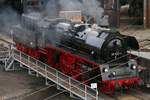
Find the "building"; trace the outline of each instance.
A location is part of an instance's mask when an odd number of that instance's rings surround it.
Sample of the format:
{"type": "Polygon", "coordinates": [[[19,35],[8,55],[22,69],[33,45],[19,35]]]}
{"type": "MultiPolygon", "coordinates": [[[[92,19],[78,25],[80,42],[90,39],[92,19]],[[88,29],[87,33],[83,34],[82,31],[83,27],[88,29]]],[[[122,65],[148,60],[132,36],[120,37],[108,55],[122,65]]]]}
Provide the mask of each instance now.
{"type": "Polygon", "coordinates": [[[103,6],[105,10],[105,13],[109,15],[109,21],[111,26],[117,27],[126,26],[124,25],[140,26],[146,28],[150,28],[150,0],[102,0],[103,2],[103,6]]]}
{"type": "MultiPolygon", "coordinates": [[[[119,27],[127,25],[140,26],[146,28],[150,28],[150,0],[97,0],[102,3],[101,4],[101,5],[104,9],[104,13],[109,16],[109,23],[111,27],[119,27]]],[[[13,0],[13,3],[12,0],[1,0],[0,4],[1,6],[3,2],[13,5],[15,9],[20,9],[18,10],[21,12],[20,8],[22,9],[22,5],[24,5],[23,9],[26,11],[31,8],[35,10],[40,10],[44,9],[45,5],[46,5],[48,0],[13,0]]],[[[79,0],[81,1],[83,0],[79,0]]],[[[88,3],[88,0],[87,1],[88,3]]]]}
{"type": "Polygon", "coordinates": [[[143,17],[144,21],[144,27],[147,28],[147,27],[150,28],[150,0],[143,0],[144,2],[144,19],[143,17]]]}

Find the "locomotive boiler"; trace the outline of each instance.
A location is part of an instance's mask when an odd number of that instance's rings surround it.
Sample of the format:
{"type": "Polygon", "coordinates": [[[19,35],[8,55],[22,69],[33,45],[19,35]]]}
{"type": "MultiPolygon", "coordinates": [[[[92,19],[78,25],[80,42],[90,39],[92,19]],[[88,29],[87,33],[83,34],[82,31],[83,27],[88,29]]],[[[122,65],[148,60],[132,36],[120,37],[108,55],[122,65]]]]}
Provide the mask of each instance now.
{"type": "Polygon", "coordinates": [[[132,49],[140,49],[137,40],[133,37],[121,35],[119,32],[106,28],[101,27],[97,25],[85,24],[77,23],[73,23],[70,21],[62,19],[49,19],[45,17],[38,13],[32,13],[30,14],[22,14],[22,21],[21,25],[16,25],[18,26],[13,27],[14,33],[14,40],[16,43],[16,48],[21,51],[43,62],[48,64],[53,67],[59,70],[65,74],[70,76],[84,83],[89,85],[92,83],[97,83],[100,89],[104,93],[108,93],[109,91],[113,92],[117,88],[126,88],[139,83],[138,68],[137,64],[135,60],[131,59],[127,55],[127,50],[132,49]],[[93,77],[96,77],[88,82],[87,80],[93,77]]]}

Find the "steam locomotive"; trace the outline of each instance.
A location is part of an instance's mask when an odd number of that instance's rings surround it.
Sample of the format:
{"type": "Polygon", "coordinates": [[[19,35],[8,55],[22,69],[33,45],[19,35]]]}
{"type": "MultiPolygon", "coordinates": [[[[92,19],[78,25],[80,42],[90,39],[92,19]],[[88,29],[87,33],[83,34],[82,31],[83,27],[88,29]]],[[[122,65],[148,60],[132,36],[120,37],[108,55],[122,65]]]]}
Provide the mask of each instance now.
{"type": "Polygon", "coordinates": [[[139,83],[138,68],[136,61],[127,56],[127,50],[132,49],[140,49],[137,40],[133,37],[121,35],[119,32],[106,28],[101,27],[97,25],[86,24],[80,23],[74,23],[70,21],[62,19],[49,19],[48,17],[44,17],[38,13],[32,13],[28,14],[22,14],[22,20],[21,25],[13,26],[14,36],[14,40],[16,43],[16,48],[21,51],[49,65],[59,70],[65,74],[70,76],[84,83],[89,85],[93,83],[97,83],[100,90],[104,93],[113,92],[117,89],[128,88],[139,83]],[[86,80],[95,77],[95,78],[89,81],[86,80]]]}

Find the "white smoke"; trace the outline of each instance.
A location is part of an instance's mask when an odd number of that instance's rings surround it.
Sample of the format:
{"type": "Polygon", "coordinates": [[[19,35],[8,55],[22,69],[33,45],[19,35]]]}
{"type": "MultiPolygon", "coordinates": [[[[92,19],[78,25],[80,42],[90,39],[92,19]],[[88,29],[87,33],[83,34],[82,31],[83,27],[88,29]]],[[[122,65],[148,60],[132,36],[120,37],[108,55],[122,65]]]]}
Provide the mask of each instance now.
{"type": "Polygon", "coordinates": [[[101,6],[101,5],[100,1],[96,0],[49,0],[49,1],[46,7],[48,14],[54,16],[52,15],[56,15],[56,12],[58,15],[59,11],[67,11],[78,10],[82,11],[83,15],[87,16],[91,18],[94,18],[97,24],[103,23],[105,22],[109,22],[105,20],[108,20],[102,17],[104,17],[104,10],[101,6]]]}
{"type": "Polygon", "coordinates": [[[18,14],[16,13],[18,12],[16,12],[9,7],[5,7],[4,9],[1,9],[0,14],[0,31],[2,31],[6,33],[9,33],[11,28],[13,25],[18,25],[16,24],[20,23],[20,19],[19,21],[20,18],[18,14]]]}
{"type": "Polygon", "coordinates": [[[53,18],[54,17],[58,16],[59,11],[59,7],[57,1],[58,0],[49,0],[45,8],[46,8],[45,11],[46,9],[46,14],[51,17],[53,18]]]}
{"type": "Polygon", "coordinates": [[[92,17],[94,17],[97,24],[99,24],[104,20],[102,19],[104,14],[104,10],[101,6],[100,2],[99,2],[96,0],[84,0],[84,6],[83,13],[85,13],[85,15],[92,17]]]}
{"type": "Polygon", "coordinates": [[[76,10],[83,10],[83,3],[82,3],[78,0],[59,0],[59,2],[61,10],[67,11],[76,10]]]}

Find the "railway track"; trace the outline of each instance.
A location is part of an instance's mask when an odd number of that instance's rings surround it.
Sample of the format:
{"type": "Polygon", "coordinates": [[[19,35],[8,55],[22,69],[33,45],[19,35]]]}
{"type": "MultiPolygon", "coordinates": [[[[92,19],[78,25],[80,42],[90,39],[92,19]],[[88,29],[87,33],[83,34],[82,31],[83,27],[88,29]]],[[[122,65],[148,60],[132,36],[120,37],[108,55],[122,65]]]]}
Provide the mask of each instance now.
{"type": "Polygon", "coordinates": [[[123,94],[119,93],[114,95],[111,97],[115,100],[150,100],[150,96],[149,93],[142,91],[141,91],[137,89],[135,90],[136,89],[132,90],[131,90],[126,93],[121,93],[123,94]]]}
{"type": "MultiPolygon", "coordinates": [[[[56,85],[55,84],[51,84],[51,85],[45,87],[38,90],[34,90],[33,92],[27,93],[23,95],[17,96],[11,97],[13,98],[5,99],[1,99],[4,100],[43,100],[48,97],[51,96],[53,96],[61,92],[61,91],[56,89],[56,85]]],[[[69,94],[65,93],[67,94],[63,93],[65,94],[56,95],[58,96],[48,100],[61,100],[61,99],[58,98],[62,98],[62,100],[71,100],[75,100],[73,98],[69,97],[69,94]]]]}
{"type": "MultiPolygon", "coordinates": [[[[120,94],[120,93],[116,95],[111,96],[103,95],[103,100],[150,100],[150,96],[149,93],[148,93],[141,91],[137,90],[133,90],[127,93],[120,94]]],[[[61,97],[68,96],[70,95],[66,93],[65,95],[59,94],[58,96],[57,94],[62,92],[58,90],[59,91],[51,92],[55,90],[53,89],[57,89],[55,87],[51,88],[53,87],[49,88],[48,88],[42,91],[36,93],[32,95],[29,94],[30,96],[25,97],[21,99],[11,99],[14,100],[34,100],[32,99],[37,100],[43,100],[48,97],[52,97],[50,96],[54,97],[47,100],[62,100],[64,99],[61,99],[61,97]],[[56,97],[54,96],[57,95],[56,97]]],[[[78,99],[73,98],[65,97],[68,98],[64,100],[77,100],[78,99]]]]}
{"type": "Polygon", "coordinates": [[[146,93],[142,91],[136,90],[135,90],[131,92],[131,96],[132,95],[135,97],[140,99],[141,100],[150,100],[150,96],[149,93],[146,93]]]}
{"type": "MultiPolygon", "coordinates": [[[[60,99],[65,96],[66,96],[66,99],[64,100],[81,100],[79,99],[73,98],[69,98],[69,94],[65,93],[65,95],[63,95],[64,93],[62,94],[60,90],[56,90],[58,91],[54,90],[56,91],[54,92],[53,93],[54,89],[57,89],[54,87],[50,87],[48,88],[38,92],[36,91],[30,94],[27,94],[30,96],[24,96],[20,98],[21,97],[14,99],[10,99],[13,100],[34,100],[32,99],[37,100],[45,100],[45,98],[52,97],[54,97],[47,100],[63,100],[65,99],[60,99]],[[55,96],[56,95],[58,96],[55,96]]],[[[121,93],[116,94],[112,96],[103,95],[102,97],[104,98],[101,100],[150,100],[150,96],[149,93],[144,92],[139,90],[130,90],[129,92],[120,94],[121,93]]]]}

